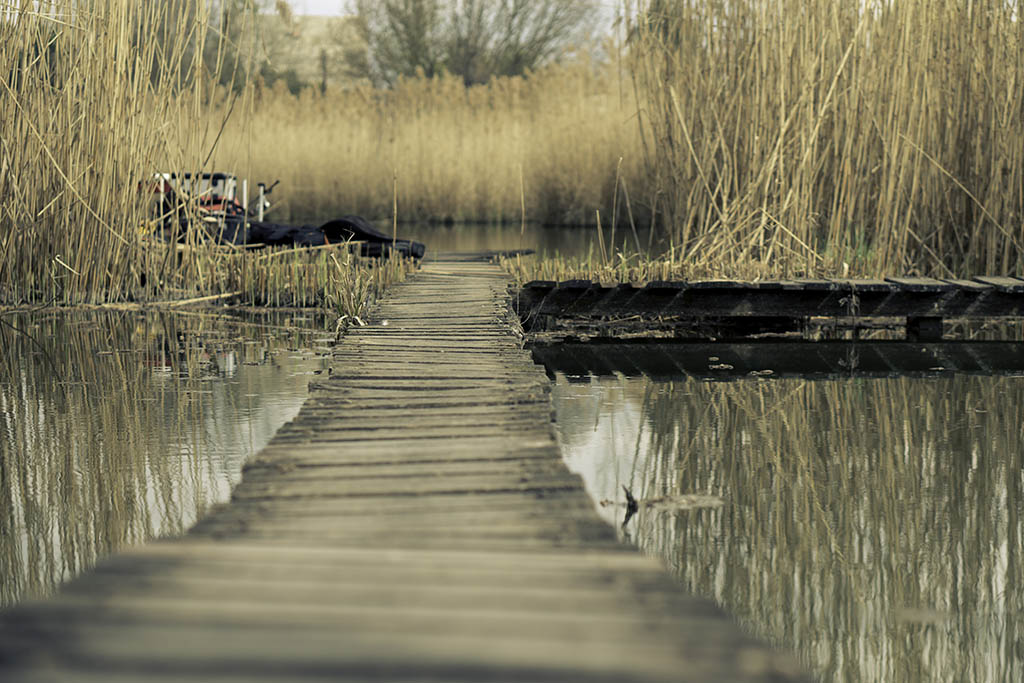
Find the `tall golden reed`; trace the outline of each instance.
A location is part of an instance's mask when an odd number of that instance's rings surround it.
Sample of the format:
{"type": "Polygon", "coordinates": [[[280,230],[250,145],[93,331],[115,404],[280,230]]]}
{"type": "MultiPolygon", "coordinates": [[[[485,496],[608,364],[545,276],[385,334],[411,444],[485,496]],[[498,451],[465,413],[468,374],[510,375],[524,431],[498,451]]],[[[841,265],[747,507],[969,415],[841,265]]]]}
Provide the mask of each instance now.
{"type": "Polygon", "coordinates": [[[0,298],[8,301],[96,302],[137,293],[144,278],[139,231],[145,207],[136,188],[159,163],[178,162],[185,168],[200,167],[199,152],[212,124],[201,117],[206,76],[200,46],[207,40],[207,5],[197,0],[171,0],[159,3],[127,3],[116,0],[93,0],[87,3],[59,0],[52,3],[24,3],[0,11],[0,135],[3,145],[0,170],[0,298]],[[182,122],[166,118],[172,101],[191,110],[190,135],[170,139],[168,131],[182,122]],[[166,41],[154,38],[166,31],[166,41]]]}
{"type": "Polygon", "coordinates": [[[250,176],[281,180],[289,201],[278,218],[306,220],[333,214],[355,213],[379,219],[390,218],[396,178],[399,221],[445,221],[520,222],[525,207],[526,220],[557,224],[593,224],[596,209],[610,217],[618,168],[620,194],[641,184],[641,158],[632,87],[614,59],[605,64],[585,60],[547,67],[524,78],[497,78],[485,85],[466,87],[458,76],[402,79],[391,91],[362,86],[324,93],[311,88],[294,97],[283,86],[255,89],[253,112],[241,114],[227,131],[216,156],[220,165],[250,169],[250,176]],[[248,136],[257,140],[250,152],[248,136]]]}
{"type": "MultiPolygon", "coordinates": [[[[149,235],[153,195],[144,190],[155,171],[199,172],[212,170],[211,157],[225,130],[238,123],[238,112],[251,111],[253,90],[244,88],[244,69],[228,68],[248,59],[245,44],[219,33],[208,2],[196,0],[132,3],[117,0],[57,1],[43,4],[24,2],[0,11],[0,305],[35,303],[67,304],[179,300],[237,292],[247,304],[327,305],[355,316],[375,289],[403,272],[399,267],[376,268],[352,258],[343,247],[332,261],[326,252],[264,257],[212,245],[191,222],[180,245],[167,244],[149,235]]],[[[253,35],[254,14],[240,13],[240,35],[253,35]]],[[[235,135],[252,144],[245,131],[235,135]]]]}
{"type": "Polygon", "coordinates": [[[938,275],[1019,272],[1024,264],[1024,87],[1024,32],[1019,3],[939,0],[840,2],[829,0],[640,0],[631,29],[635,77],[640,96],[650,196],[655,197],[676,249],[688,260],[726,264],[756,262],[778,274],[841,273],[845,262],[853,274],[918,272],[938,275]]]}

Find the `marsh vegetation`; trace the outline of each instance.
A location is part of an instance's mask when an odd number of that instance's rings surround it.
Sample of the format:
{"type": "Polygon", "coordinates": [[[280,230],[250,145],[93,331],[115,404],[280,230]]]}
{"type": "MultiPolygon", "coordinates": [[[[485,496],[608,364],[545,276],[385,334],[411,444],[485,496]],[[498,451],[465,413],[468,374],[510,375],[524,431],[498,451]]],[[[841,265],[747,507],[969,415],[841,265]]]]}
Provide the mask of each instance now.
{"type": "MultiPolygon", "coordinates": [[[[1024,237],[1024,177],[1019,140],[1024,130],[1024,103],[1020,87],[1024,35],[1017,3],[901,2],[836,3],[777,0],[731,0],[721,3],[648,1],[635,4],[628,63],[638,98],[643,183],[631,185],[633,207],[642,206],[662,227],[664,257],[634,269],[609,252],[581,259],[513,264],[520,279],[567,279],[590,273],[596,278],[757,277],[915,273],[939,276],[1020,272],[1024,237]]],[[[617,215],[606,218],[605,231],[616,218],[622,230],[626,220],[617,215]]]]}
{"type": "MultiPolygon", "coordinates": [[[[343,211],[391,221],[472,221],[602,226],[601,242],[648,227],[650,240],[633,239],[630,249],[662,258],[631,273],[614,248],[597,249],[590,258],[557,266],[567,277],[589,271],[615,278],[667,277],[1013,273],[1021,268],[1024,216],[1022,61],[1024,34],[1015,3],[871,2],[856,5],[788,0],[731,0],[716,3],[649,0],[623,3],[611,37],[581,33],[583,17],[576,16],[565,39],[525,68],[498,68],[522,60],[483,50],[466,24],[462,53],[437,36],[437,51],[385,68],[372,7],[339,60],[362,56],[369,77],[339,85],[291,83],[276,76],[259,36],[273,18],[258,13],[264,3],[178,0],[141,6],[98,0],[87,4],[57,1],[47,13],[8,9],[0,26],[3,230],[0,236],[0,296],[3,300],[66,303],[176,298],[226,293],[238,279],[212,272],[231,268],[245,278],[259,270],[211,250],[198,235],[184,237],[185,250],[162,249],[143,238],[149,214],[137,187],[153,170],[229,168],[244,177],[281,179],[289,197],[278,218],[314,221],[343,211]],[[475,44],[482,62],[459,66],[475,44]]],[[[363,272],[354,260],[334,285],[362,287],[363,272]]],[[[552,270],[549,262],[519,268],[525,280],[552,270]]],[[[326,302],[324,288],[292,297],[326,302]]],[[[251,300],[289,299],[284,292],[265,292],[251,300]]],[[[286,256],[251,264],[286,267],[286,256]]]]}
{"type": "MultiPolygon", "coordinates": [[[[185,0],[138,4],[96,0],[87,4],[57,1],[38,11],[27,6],[0,9],[0,198],[0,304],[11,306],[34,304],[66,305],[164,301],[228,295],[245,304],[331,307],[343,314],[357,315],[377,290],[406,271],[400,263],[381,265],[356,259],[345,244],[328,251],[249,253],[215,244],[206,236],[194,201],[176,207],[188,220],[174,243],[154,238],[153,194],[148,189],[155,171],[207,172],[224,130],[239,124],[232,113],[252,108],[253,59],[238,41],[255,30],[254,12],[227,13],[227,5],[185,0]]],[[[246,147],[257,142],[247,133],[246,147]]]]}
{"type": "Polygon", "coordinates": [[[276,131],[291,143],[252,157],[258,169],[280,169],[304,194],[297,206],[329,210],[334,201],[370,215],[389,216],[395,192],[404,220],[519,222],[586,225],[603,232],[593,253],[583,258],[530,261],[514,266],[522,279],[564,279],[587,274],[614,279],[909,274],[944,276],[1017,272],[1021,266],[1024,194],[1020,145],[1024,119],[1019,81],[1024,37],[1014,3],[871,2],[858,5],[780,0],[731,0],[719,3],[642,1],[623,5],[615,38],[585,43],[585,48],[521,76],[495,77],[481,84],[440,68],[392,78],[386,90],[366,84],[291,95],[282,88],[258,92],[252,127],[276,131]],[[628,236],[625,254],[609,247],[613,233],[628,236]],[[322,175],[309,172],[320,165],[332,171],[322,175]],[[635,231],[653,239],[631,239],[635,231]]]}

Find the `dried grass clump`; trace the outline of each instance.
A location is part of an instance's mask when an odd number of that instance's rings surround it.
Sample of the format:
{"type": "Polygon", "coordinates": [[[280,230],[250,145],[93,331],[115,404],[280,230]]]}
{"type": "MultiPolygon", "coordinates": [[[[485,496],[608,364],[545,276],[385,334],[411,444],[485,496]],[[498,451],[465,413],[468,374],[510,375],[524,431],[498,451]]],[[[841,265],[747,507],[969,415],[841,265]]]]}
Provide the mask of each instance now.
{"type": "Polygon", "coordinates": [[[725,264],[706,260],[688,259],[677,256],[677,251],[672,251],[662,256],[652,256],[644,253],[616,251],[614,253],[596,254],[592,252],[586,256],[568,257],[556,254],[540,258],[518,255],[499,259],[501,265],[519,285],[536,280],[559,281],[583,279],[607,283],[630,283],[639,284],[654,281],[729,279],[755,281],[770,278],[774,273],[771,265],[750,260],[725,264]]]}

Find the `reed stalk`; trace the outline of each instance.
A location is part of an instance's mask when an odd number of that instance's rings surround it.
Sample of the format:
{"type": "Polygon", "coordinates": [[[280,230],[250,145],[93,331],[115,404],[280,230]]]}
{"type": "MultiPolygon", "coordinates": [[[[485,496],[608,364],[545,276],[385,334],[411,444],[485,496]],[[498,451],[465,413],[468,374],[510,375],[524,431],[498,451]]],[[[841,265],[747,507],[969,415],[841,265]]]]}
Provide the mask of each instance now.
{"type": "MultiPolygon", "coordinates": [[[[39,304],[69,305],[213,298],[237,291],[246,303],[327,306],[332,287],[358,286],[364,297],[345,296],[347,309],[358,310],[368,298],[363,281],[379,287],[402,268],[365,263],[349,254],[334,263],[344,263],[351,272],[327,274],[327,255],[281,255],[272,261],[213,244],[199,224],[194,201],[178,207],[188,218],[169,243],[152,236],[152,173],[167,171],[198,173],[213,170],[213,156],[225,139],[241,136],[245,148],[253,145],[248,130],[235,131],[245,113],[253,111],[255,90],[245,86],[251,54],[229,37],[211,14],[211,5],[201,0],[172,0],[156,3],[126,3],[118,0],[58,1],[43,4],[21,3],[0,10],[0,305],[39,304]]],[[[239,15],[242,36],[254,36],[253,7],[239,15]]]]}
{"type": "Polygon", "coordinates": [[[964,3],[945,0],[847,3],[795,0],[645,0],[631,5],[632,66],[640,107],[647,180],[646,196],[652,198],[680,258],[703,269],[759,268],[775,275],[922,273],[934,275],[1019,273],[1024,263],[1024,147],[1024,90],[1018,87],[1024,72],[1024,36],[1017,3],[964,3]]]}

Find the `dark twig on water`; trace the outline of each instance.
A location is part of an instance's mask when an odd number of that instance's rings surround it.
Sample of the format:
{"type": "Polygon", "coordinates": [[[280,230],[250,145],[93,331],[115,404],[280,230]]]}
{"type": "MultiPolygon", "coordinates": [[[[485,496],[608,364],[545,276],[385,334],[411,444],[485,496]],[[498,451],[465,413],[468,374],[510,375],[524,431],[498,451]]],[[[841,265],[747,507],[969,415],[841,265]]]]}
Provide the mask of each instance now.
{"type": "Polygon", "coordinates": [[[624,484],[622,487],[626,496],[626,514],[622,526],[624,527],[638,511],[638,503],[628,488],[624,484]]]}

